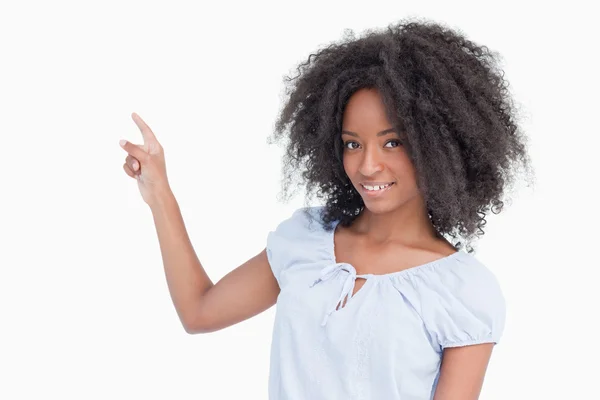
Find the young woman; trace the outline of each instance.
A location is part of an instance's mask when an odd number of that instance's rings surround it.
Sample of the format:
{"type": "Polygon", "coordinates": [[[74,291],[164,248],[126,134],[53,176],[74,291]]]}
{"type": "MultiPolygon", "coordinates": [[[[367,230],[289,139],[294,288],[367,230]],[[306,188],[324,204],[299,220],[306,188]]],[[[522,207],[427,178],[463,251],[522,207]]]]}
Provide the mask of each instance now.
{"type": "Polygon", "coordinates": [[[277,304],[272,346],[269,391],[270,399],[304,399],[466,400],[478,398],[493,347],[502,335],[505,317],[504,298],[495,276],[458,242],[452,244],[446,237],[471,241],[484,226],[486,212],[502,210],[501,196],[512,181],[516,164],[530,166],[523,139],[516,123],[510,97],[492,52],[438,23],[404,21],[358,38],[350,37],[314,53],[298,69],[299,75],[289,79],[289,98],[276,125],[273,140],[288,139],[285,158],[286,192],[296,173],[303,177],[309,191],[325,201],[323,206],[301,208],[268,235],[265,249],[216,283],[211,282],[192,248],[178,206],[167,179],[163,149],[151,130],[136,113],[131,116],[143,134],[144,144],[120,143],[128,154],[123,170],[136,179],[144,201],[150,206],[157,229],[169,290],[182,323],[188,333],[212,332],[236,324],[277,304]]]}

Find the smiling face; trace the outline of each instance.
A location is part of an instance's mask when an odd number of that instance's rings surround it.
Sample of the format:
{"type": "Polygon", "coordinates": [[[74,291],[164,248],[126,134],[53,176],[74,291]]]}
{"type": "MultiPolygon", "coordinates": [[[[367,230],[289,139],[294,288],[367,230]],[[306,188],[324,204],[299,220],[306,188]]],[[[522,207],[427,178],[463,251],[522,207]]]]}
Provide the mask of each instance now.
{"type": "Polygon", "coordinates": [[[343,163],[345,171],[355,188],[361,196],[367,209],[371,212],[378,214],[393,211],[417,196],[421,196],[416,181],[414,168],[403,146],[399,135],[393,128],[387,117],[384,105],[378,91],[374,89],[361,89],[353,94],[347,103],[344,113],[342,126],[343,154],[343,163]]]}

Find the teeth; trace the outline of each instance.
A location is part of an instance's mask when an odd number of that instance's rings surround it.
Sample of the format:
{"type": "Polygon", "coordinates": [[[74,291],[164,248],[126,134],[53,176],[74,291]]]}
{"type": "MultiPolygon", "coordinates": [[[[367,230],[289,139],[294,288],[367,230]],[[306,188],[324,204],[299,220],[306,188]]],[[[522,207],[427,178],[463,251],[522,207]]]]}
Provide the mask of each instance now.
{"type": "Polygon", "coordinates": [[[368,190],[374,191],[376,190],[380,190],[385,188],[391,185],[389,184],[385,185],[375,186],[370,186],[362,185],[368,190]]]}

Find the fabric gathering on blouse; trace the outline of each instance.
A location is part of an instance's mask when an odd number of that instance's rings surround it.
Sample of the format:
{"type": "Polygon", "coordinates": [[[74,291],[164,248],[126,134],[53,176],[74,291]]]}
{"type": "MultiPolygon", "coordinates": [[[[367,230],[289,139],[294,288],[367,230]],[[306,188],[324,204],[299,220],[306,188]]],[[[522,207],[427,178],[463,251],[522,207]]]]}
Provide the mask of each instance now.
{"type": "Polygon", "coordinates": [[[349,399],[421,400],[433,398],[439,375],[443,350],[448,347],[498,342],[503,331],[506,311],[504,297],[495,275],[472,255],[461,250],[443,258],[393,273],[357,275],[355,268],[349,263],[337,262],[334,250],[335,221],[331,232],[320,225],[321,206],[298,209],[268,234],[266,247],[269,262],[281,289],[277,300],[271,347],[268,393],[270,400],[326,400],[349,399]],[[364,285],[353,295],[357,278],[366,278],[364,285]],[[312,223],[306,213],[314,215],[312,223]]]}

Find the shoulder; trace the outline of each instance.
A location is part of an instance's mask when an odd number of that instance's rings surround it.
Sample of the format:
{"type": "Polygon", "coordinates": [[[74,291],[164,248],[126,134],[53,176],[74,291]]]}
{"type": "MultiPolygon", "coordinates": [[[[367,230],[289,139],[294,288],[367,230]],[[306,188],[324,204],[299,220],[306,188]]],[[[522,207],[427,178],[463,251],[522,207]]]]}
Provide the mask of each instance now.
{"type": "Polygon", "coordinates": [[[322,207],[304,207],[296,209],[291,215],[280,222],[275,229],[268,233],[266,249],[268,259],[275,276],[282,287],[283,284],[282,275],[284,271],[296,264],[310,262],[311,260],[321,258],[326,251],[327,244],[325,231],[321,227],[321,221],[320,214],[322,207]]]}
{"type": "Polygon", "coordinates": [[[436,270],[440,280],[444,282],[444,287],[448,290],[467,296],[474,296],[488,294],[482,297],[489,297],[490,294],[501,295],[501,289],[496,275],[474,255],[461,251],[454,258],[451,263],[436,270]]]}
{"type": "Polygon", "coordinates": [[[275,234],[289,236],[293,238],[297,238],[304,235],[308,232],[313,231],[318,231],[321,226],[321,212],[323,207],[319,206],[314,206],[310,207],[302,207],[295,210],[291,215],[280,222],[274,231],[275,234]]]}
{"type": "Polygon", "coordinates": [[[499,282],[495,274],[475,256],[461,251],[447,266],[436,269],[437,279],[433,279],[426,284],[453,302],[458,307],[462,307],[483,316],[497,317],[504,313],[505,299],[499,282]]]}
{"type": "Polygon", "coordinates": [[[493,272],[473,255],[460,251],[435,267],[423,272],[422,276],[416,282],[420,294],[422,315],[431,332],[442,348],[487,342],[498,343],[504,328],[506,308],[505,299],[498,280],[493,272]]]}

